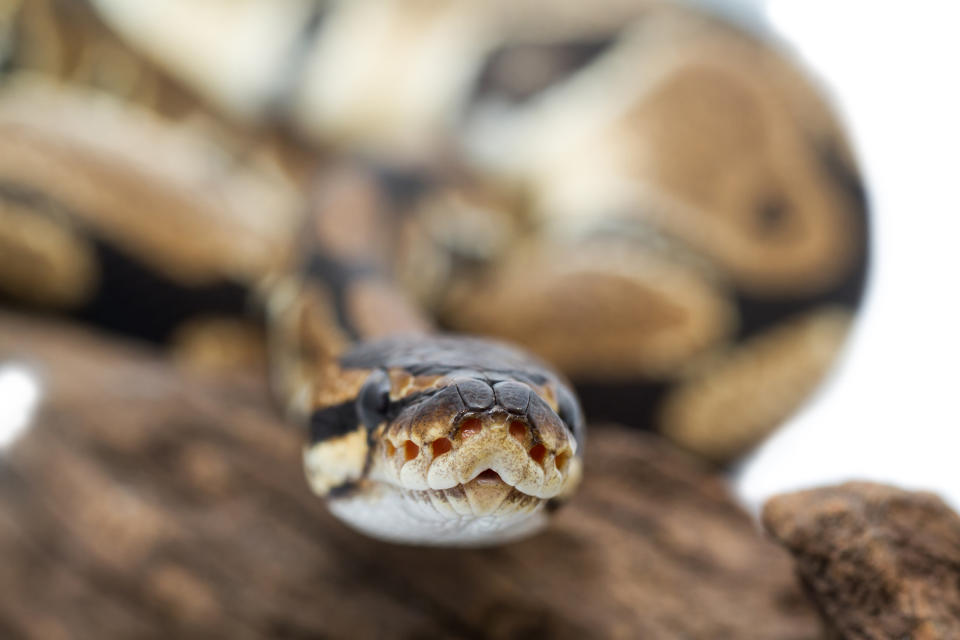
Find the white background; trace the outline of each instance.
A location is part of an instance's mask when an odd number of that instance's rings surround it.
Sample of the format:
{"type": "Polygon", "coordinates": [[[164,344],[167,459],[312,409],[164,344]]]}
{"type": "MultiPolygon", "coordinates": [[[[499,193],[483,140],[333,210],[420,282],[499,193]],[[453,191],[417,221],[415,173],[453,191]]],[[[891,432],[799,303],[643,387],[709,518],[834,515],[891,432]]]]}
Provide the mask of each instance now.
{"type": "Polygon", "coordinates": [[[880,480],[905,487],[932,489],[960,509],[960,189],[960,2],[832,2],[772,0],[758,3],[736,2],[743,8],[752,9],[809,64],[825,84],[850,133],[863,170],[872,206],[872,264],[866,300],[848,350],[830,382],[805,410],[772,437],[734,476],[737,493],[754,509],[768,496],[784,490],[857,478],[880,480]]]}

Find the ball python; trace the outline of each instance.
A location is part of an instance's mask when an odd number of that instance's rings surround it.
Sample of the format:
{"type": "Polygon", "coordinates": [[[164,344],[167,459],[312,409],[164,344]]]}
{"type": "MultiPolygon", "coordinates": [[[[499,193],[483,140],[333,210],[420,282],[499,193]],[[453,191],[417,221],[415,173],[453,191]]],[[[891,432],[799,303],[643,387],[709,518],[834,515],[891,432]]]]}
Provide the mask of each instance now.
{"type": "Polygon", "coordinates": [[[303,458],[309,482],[335,514],[362,531],[385,539],[424,544],[492,544],[531,534],[574,490],[582,474],[585,415],[652,428],[707,459],[728,463],[789,416],[813,390],[840,349],[863,285],[866,259],[866,199],[840,125],[810,81],[769,42],[697,11],[661,3],[604,1],[605,11],[571,2],[292,2],[282,6],[251,0],[225,13],[220,3],[142,2],[143,14],[112,1],[7,0],[0,24],[6,58],[0,107],[0,290],[10,302],[69,312],[73,317],[232,363],[256,351],[256,325],[266,325],[274,385],[286,414],[310,434],[303,458]],[[209,57],[199,62],[176,39],[180,32],[207,39],[209,57]],[[241,52],[220,35],[252,30],[259,36],[241,52]],[[252,68],[225,74],[230,58],[242,54],[252,68]]]}

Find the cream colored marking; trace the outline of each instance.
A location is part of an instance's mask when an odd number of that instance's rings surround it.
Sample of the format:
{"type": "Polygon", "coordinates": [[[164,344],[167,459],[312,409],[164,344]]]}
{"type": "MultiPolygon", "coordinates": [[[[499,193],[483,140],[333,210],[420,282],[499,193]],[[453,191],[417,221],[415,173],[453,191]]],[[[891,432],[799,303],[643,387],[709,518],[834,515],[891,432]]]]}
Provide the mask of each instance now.
{"type": "Polygon", "coordinates": [[[314,492],[322,496],[327,494],[332,488],[347,482],[359,480],[362,476],[367,456],[368,447],[366,430],[361,427],[347,435],[306,446],[304,450],[304,464],[309,483],[314,492]]]}
{"type": "Polygon", "coordinates": [[[141,51],[199,93],[236,116],[251,120],[261,117],[278,88],[278,78],[283,78],[292,48],[315,3],[310,0],[288,0],[265,2],[258,0],[198,1],[192,0],[94,0],[94,4],[107,22],[141,51]],[[191,42],[196,46],[183,46],[183,42],[191,42]]]}
{"type": "Polygon", "coordinates": [[[443,133],[464,99],[489,43],[486,32],[486,7],[481,3],[445,0],[429,2],[377,2],[348,0],[332,3],[332,13],[326,17],[314,49],[309,53],[294,110],[294,117],[301,128],[318,138],[372,149],[382,154],[400,153],[419,154],[433,146],[439,133],[443,133]]]}

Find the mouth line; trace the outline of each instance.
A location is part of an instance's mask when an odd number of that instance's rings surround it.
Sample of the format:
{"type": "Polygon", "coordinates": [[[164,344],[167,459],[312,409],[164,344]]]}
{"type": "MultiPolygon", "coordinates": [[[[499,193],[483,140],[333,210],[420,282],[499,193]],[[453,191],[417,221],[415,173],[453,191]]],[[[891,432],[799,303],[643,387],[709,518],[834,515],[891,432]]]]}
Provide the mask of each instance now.
{"type": "Polygon", "coordinates": [[[477,481],[481,483],[488,484],[499,482],[505,484],[510,484],[505,482],[504,482],[498,473],[492,469],[487,468],[472,479],[470,482],[477,481]]]}
{"type": "Polygon", "coordinates": [[[482,471],[469,480],[454,485],[444,489],[413,489],[399,484],[391,483],[395,488],[408,493],[429,495],[430,494],[440,494],[445,495],[449,493],[462,494],[471,486],[475,487],[494,488],[499,486],[509,488],[508,496],[514,495],[529,499],[542,500],[546,499],[525,492],[505,480],[494,470],[489,468],[482,471]]]}
{"type": "Polygon", "coordinates": [[[469,496],[471,484],[476,489],[475,480],[464,484],[459,484],[448,489],[402,490],[413,501],[428,503],[437,508],[442,504],[448,508],[447,519],[461,520],[482,517],[500,517],[525,512],[530,513],[546,502],[546,499],[524,493],[515,487],[499,480],[494,480],[481,489],[493,490],[499,495],[492,502],[488,502],[485,507],[478,507],[469,496]]]}

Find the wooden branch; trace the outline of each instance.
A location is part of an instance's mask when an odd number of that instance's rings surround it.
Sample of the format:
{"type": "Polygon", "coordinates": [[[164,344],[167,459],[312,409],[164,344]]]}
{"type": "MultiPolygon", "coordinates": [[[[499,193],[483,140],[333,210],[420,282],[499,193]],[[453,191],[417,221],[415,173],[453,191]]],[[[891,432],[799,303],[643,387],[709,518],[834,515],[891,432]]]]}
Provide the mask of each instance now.
{"type": "Polygon", "coordinates": [[[445,550],[399,547],[364,538],[340,525],[307,489],[300,467],[300,435],[277,418],[261,377],[243,374],[216,380],[183,372],[147,348],[113,342],[68,326],[0,314],[0,360],[25,362],[43,383],[43,398],[32,427],[0,456],[0,636],[46,638],[210,637],[355,638],[563,638],[568,637],[798,639],[819,637],[819,621],[794,583],[787,554],[763,539],[728,496],[722,481],[655,437],[611,427],[593,429],[588,447],[586,484],[571,505],[560,512],[548,533],[513,545],[485,550],[445,550]]]}
{"type": "Polygon", "coordinates": [[[770,500],[764,510],[764,522],[770,533],[795,555],[798,574],[818,606],[832,636],[849,640],[900,638],[931,640],[960,638],[960,517],[935,495],[923,492],[911,492],[878,484],[858,482],[782,495],[770,500]]]}

